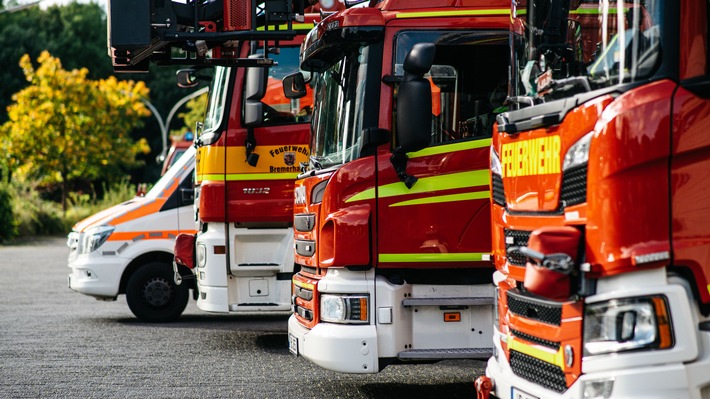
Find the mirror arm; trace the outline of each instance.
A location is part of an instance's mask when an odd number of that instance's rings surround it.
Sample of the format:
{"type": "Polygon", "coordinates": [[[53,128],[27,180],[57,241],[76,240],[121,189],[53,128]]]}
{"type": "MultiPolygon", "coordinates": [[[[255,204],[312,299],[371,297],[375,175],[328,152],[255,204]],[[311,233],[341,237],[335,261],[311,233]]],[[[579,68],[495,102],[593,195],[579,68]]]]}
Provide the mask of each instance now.
{"type": "Polygon", "coordinates": [[[406,173],[406,167],[408,159],[406,152],[399,145],[393,152],[390,161],[394,168],[398,176],[408,189],[411,189],[418,180],[418,178],[414,176],[410,175],[406,173]]]}
{"type": "Polygon", "coordinates": [[[256,167],[259,158],[259,154],[254,153],[256,146],[256,141],[254,135],[254,127],[247,127],[247,136],[245,142],[246,158],[245,162],[247,162],[251,167],[256,167]]]}

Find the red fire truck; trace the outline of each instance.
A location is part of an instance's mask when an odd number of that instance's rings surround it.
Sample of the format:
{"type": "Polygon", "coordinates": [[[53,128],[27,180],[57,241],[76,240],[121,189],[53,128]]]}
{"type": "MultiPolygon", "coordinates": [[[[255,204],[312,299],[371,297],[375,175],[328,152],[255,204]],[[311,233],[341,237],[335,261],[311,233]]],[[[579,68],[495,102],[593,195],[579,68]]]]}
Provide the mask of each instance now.
{"type": "Polygon", "coordinates": [[[705,0],[532,0],[513,1],[511,33],[511,76],[510,111],[498,115],[491,153],[492,226],[497,306],[494,335],[495,355],[489,360],[485,376],[475,381],[479,398],[710,398],[710,223],[704,195],[710,159],[704,149],[710,144],[706,129],[710,124],[710,7],[705,0]]]}
{"type": "MultiPolygon", "coordinates": [[[[301,52],[301,69],[311,72],[315,103],[312,123],[310,159],[306,170],[296,182],[294,214],[296,262],[301,269],[293,278],[293,314],[289,320],[289,350],[327,369],[355,373],[376,373],[389,364],[405,362],[427,362],[455,358],[488,358],[491,354],[493,298],[488,177],[488,161],[493,114],[505,99],[508,56],[509,1],[384,0],[371,7],[353,8],[326,17],[307,37],[301,52]]],[[[286,77],[283,85],[289,96],[297,95],[305,83],[301,74],[286,77]]]]}
{"type": "Polygon", "coordinates": [[[283,95],[280,82],[284,75],[298,69],[298,46],[304,34],[311,29],[318,14],[305,14],[313,8],[295,10],[288,0],[271,1],[261,4],[251,0],[208,2],[127,2],[117,0],[110,3],[112,55],[116,71],[145,71],[151,63],[196,66],[178,72],[178,84],[193,87],[203,77],[211,80],[205,121],[196,128],[196,167],[195,212],[198,228],[197,239],[175,248],[176,259],[191,260],[175,266],[175,282],[178,286],[186,276],[200,309],[217,312],[264,311],[288,311],[290,307],[290,280],[294,269],[292,224],[293,184],[301,163],[308,159],[308,124],[311,109],[310,96],[300,100],[288,100],[283,95]]]}

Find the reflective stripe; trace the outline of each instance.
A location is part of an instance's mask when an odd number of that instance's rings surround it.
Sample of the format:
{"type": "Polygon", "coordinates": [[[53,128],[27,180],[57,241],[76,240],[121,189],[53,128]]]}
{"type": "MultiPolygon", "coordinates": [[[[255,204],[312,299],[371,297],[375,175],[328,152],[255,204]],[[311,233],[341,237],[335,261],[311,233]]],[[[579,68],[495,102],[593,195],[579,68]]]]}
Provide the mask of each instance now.
{"type": "Polygon", "coordinates": [[[707,287],[708,291],[709,295],[710,293],[710,283],[707,287]]]}
{"type": "Polygon", "coordinates": [[[417,205],[451,202],[453,202],[480,199],[486,199],[490,198],[490,191],[478,191],[480,192],[475,192],[438,196],[422,198],[395,203],[390,205],[390,207],[417,205]]]}
{"type": "Polygon", "coordinates": [[[483,139],[477,140],[453,144],[429,147],[419,151],[410,153],[407,154],[408,158],[414,158],[426,156],[437,155],[446,153],[481,148],[490,147],[492,140],[490,139],[483,139]]]}
{"type": "Polygon", "coordinates": [[[299,174],[289,173],[253,173],[251,174],[229,174],[225,175],[219,174],[208,174],[199,176],[199,180],[204,181],[243,181],[266,180],[295,180],[299,174]]]}
{"type": "Polygon", "coordinates": [[[510,350],[514,350],[540,360],[557,366],[564,370],[564,358],[563,349],[561,348],[554,352],[548,349],[526,344],[517,340],[513,337],[509,335],[507,345],[510,350]]]}
{"type": "MultiPolygon", "coordinates": [[[[421,194],[436,191],[482,186],[489,184],[489,170],[486,169],[456,173],[430,177],[420,178],[414,186],[410,189],[406,188],[403,182],[398,182],[379,186],[378,191],[378,197],[383,198],[405,195],[421,194]]],[[[345,201],[347,203],[351,202],[371,199],[375,199],[375,188],[370,188],[354,195],[345,201]]]]}
{"type": "Polygon", "coordinates": [[[309,283],[300,281],[295,279],[292,279],[293,284],[299,287],[304,288],[310,290],[314,290],[314,284],[309,283]]]}
{"type": "Polygon", "coordinates": [[[160,231],[141,231],[119,232],[114,232],[108,237],[107,241],[137,241],[147,239],[174,239],[179,233],[194,234],[198,231],[194,230],[162,230],[160,231]]]}
{"type": "Polygon", "coordinates": [[[444,11],[418,12],[403,12],[396,14],[396,18],[414,18],[437,17],[473,16],[485,16],[506,15],[510,15],[510,9],[489,9],[485,10],[466,10],[444,11]]]}
{"type": "Polygon", "coordinates": [[[490,253],[411,253],[393,253],[391,254],[379,254],[378,257],[379,262],[383,263],[404,262],[408,263],[417,262],[453,262],[476,261],[483,261],[483,255],[490,255],[490,253]]]}

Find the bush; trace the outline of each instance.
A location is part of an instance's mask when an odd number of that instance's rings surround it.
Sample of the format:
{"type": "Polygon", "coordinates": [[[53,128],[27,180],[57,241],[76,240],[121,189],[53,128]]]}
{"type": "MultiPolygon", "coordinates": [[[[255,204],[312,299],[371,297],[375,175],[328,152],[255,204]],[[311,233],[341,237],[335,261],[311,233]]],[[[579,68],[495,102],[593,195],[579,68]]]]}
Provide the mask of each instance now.
{"type": "Polygon", "coordinates": [[[65,220],[66,232],[70,231],[72,226],[78,222],[98,212],[126,201],[134,197],[136,193],[136,186],[129,183],[129,179],[125,178],[109,186],[103,185],[103,198],[98,199],[88,194],[80,193],[69,193],[69,199],[70,207],[68,208],[64,218],[65,220]]]}
{"type": "Polygon", "coordinates": [[[66,233],[66,227],[62,215],[61,205],[54,202],[43,200],[36,189],[36,184],[26,184],[20,187],[15,183],[9,187],[13,187],[14,195],[13,208],[17,224],[19,237],[28,237],[46,235],[54,235],[66,233]]]}
{"type": "Polygon", "coordinates": [[[7,184],[0,184],[0,242],[8,241],[18,236],[17,222],[14,215],[12,202],[13,198],[10,192],[10,190],[7,184]]]}

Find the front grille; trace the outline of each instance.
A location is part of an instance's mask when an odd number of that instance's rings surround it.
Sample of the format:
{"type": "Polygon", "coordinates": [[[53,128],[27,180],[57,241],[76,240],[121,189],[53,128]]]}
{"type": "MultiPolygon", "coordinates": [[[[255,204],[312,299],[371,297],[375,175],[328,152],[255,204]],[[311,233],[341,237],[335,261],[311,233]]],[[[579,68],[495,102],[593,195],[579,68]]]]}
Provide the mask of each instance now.
{"type": "Polygon", "coordinates": [[[313,312],[300,306],[296,306],[295,312],[301,317],[309,321],[313,321],[313,312]]]}
{"type": "Polygon", "coordinates": [[[526,231],[504,229],[505,239],[505,243],[507,260],[509,264],[520,266],[524,266],[527,260],[525,256],[516,251],[510,252],[508,248],[527,246],[531,231],[526,231]]]}
{"type": "Polygon", "coordinates": [[[587,190],[587,163],[567,170],[563,172],[560,200],[563,208],[569,206],[580,204],[586,202],[587,190]]]}
{"type": "Polygon", "coordinates": [[[507,292],[507,303],[509,311],[519,316],[553,325],[561,325],[561,320],[562,308],[561,304],[557,304],[528,297],[516,293],[511,290],[507,292]]]}
{"type": "Polygon", "coordinates": [[[567,389],[564,371],[559,367],[514,350],[510,350],[510,362],[511,368],[515,374],[525,379],[549,389],[561,393],[567,389]]]}
{"type": "Polygon", "coordinates": [[[553,349],[558,350],[560,346],[560,342],[548,340],[534,336],[515,330],[511,330],[512,335],[527,341],[553,349]]]}
{"type": "Polygon", "coordinates": [[[300,287],[294,285],[293,287],[294,293],[296,296],[307,301],[311,301],[313,298],[313,291],[300,287]]]}
{"type": "Polygon", "coordinates": [[[502,177],[500,175],[493,173],[492,176],[492,196],[494,203],[499,204],[497,205],[505,206],[506,202],[505,199],[505,195],[502,177]]]}

